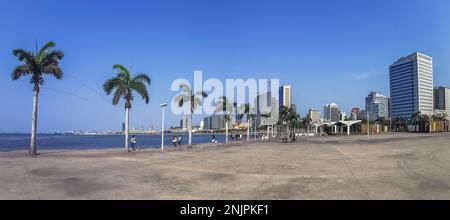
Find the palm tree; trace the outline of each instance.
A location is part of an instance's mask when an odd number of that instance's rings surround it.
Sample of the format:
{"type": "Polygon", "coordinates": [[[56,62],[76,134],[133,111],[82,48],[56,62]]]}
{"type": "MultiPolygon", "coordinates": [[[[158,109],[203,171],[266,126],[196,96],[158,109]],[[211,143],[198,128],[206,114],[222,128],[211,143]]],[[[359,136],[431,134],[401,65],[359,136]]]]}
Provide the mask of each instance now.
{"type": "Polygon", "coordinates": [[[145,74],[141,73],[134,77],[132,77],[131,72],[121,65],[117,64],[113,66],[113,69],[118,71],[117,76],[113,78],[109,79],[104,83],[103,88],[107,95],[113,94],[113,99],[112,101],[113,105],[117,105],[122,97],[125,101],[125,109],[126,113],[125,120],[125,151],[129,152],[128,142],[129,130],[129,112],[132,106],[131,103],[134,99],[133,92],[137,92],[145,101],[147,105],[149,102],[149,96],[146,85],[151,85],[151,79],[145,74]]]}
{"type": "Polygon", "coordinates": [[[34,93],[33,106],[32,121],[31,142],[29,152],[29,154],[33,156],[37,155],[36,137],[37,125],[38,97],[40,90],[40,86],[44,84],[44,75],[50,75],[59,80],[63,78],[63,73],[59,65],[59,61],[64,57],[64,52],[57,50],[50,50],[56,46],[54,42],[47,42],[38,52],[37,47],[35,53],[21,49],[17,49],[13,50],[13,54],[21,63],[20,65],[16,66],[12,73],[12,80],[17,80],[23,76],[31,75],[30,83],[34,85],[33,91],[34,93]]]}
{"type": "Polygon", "coordinates": [[[180,108],[184,106],[184,104],[190,102],[189,111],[188,129],[189,133],[189,140],[188,147],[192,149],[192,124],[193,118],[192,120],[193,114],[195,109],[202,105],[203,98],[207,98],[208,94],[202,91],[201,91],[194,93],[191,88],[187,85],[184,84],[179,87],[183,90],[183,93],[182,93],[178,95],[174,98],[174,102],[178,104],[180,108]]]}
{"type": "Polygon", "coordinates": [[[246,103],[248,104],[242,104],[239,108],[239,112],[238,116],[242,121],[242,119],[245,115],[247,118],[248,123],[247,130],[247,141],[251,140],[250,139],[250,128],[252,121],[253,117],[254,119],[255,114],[251,114],[253,113],[253,109],[251,108],[250,104],[246,103]]]}
{"type": "Polygon", "coordinates": [[[300,121],[300,117],[293,108],[282,106],[280,110],[280,112],[278,124],[282,126],[282,125],[286,125],[286,135],[289,134],[290,134],[290,127],[295,128],[295,125],[299,123],[300,121]]]}
{"type": "Polygon", "coordinates": [[[312,121],[312,120],[308,114],[302,121],[302,125],[305,127],[307,134],[308,136],[309,134],[309,129],[311,125],[312,121]]]}
{"type": "Polygon", "coordinates": [[[232,115],[234,107],[235,106],[238,104],[232,102],[224,96],[222,96],[216,104],[216,113],[223,113],[224,115],[225,122],[226,136],[226,143],[228,143],[228,131],[229,123],[231,120],[232,115]]]}
{"type": "MultiPolygon", "coordinates": [[[[272,112],[268,112],[268,113],[261,114],[261,118],[268,119],[270,119],[272,116],[272,112]]],[[[271,123],[267,123],[267,128],[266,126],[267,132],[267,136],[269,139],[270,134],[269,136],[270,125],[269,124],[271,123]]]]}

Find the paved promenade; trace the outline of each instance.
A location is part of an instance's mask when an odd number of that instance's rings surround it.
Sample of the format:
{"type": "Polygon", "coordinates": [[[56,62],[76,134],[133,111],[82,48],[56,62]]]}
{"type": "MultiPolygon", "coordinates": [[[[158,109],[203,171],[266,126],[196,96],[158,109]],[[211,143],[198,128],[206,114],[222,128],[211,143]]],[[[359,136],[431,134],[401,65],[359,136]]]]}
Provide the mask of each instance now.
{"type": "Polygon", "coordinates": [[[117,150],[108,150],[44,152],[37,158],[24,157],[24,152],[0,152],[0,199],[254,199],[258,200],[271,199],[450,199],[450,134],[445,134],[400,134],[373,136],[368,140],[366,136],[334,137],[316,137],[300,138],[296,144],[266,143],[242,146],[196,147],[191,151],[185,150],[164,153],[154,150],[146,150],[135,153],[127,154],[117,150]]]}

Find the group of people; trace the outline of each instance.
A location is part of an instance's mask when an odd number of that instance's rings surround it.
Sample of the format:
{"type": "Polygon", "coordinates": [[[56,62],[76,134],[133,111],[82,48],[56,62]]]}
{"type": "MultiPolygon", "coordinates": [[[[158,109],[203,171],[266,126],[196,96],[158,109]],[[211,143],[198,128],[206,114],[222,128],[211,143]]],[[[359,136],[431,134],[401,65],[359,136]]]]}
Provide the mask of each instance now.
{"type": "Polygon", "coordinates": [[[230,138],[233,142],[235,140],[238,141],[245,140],[247,139],[247,135],[242,133],[237,133],[233,134],[230,134],[230,138]]]}
{"type": "Polygon", "coordinates": [[[172,136],[172,142],[174,146],[175,147],[180,146],[178,147],[182,147],[182,137],[180,136],[176,137],[178,136],[172,136]]]}

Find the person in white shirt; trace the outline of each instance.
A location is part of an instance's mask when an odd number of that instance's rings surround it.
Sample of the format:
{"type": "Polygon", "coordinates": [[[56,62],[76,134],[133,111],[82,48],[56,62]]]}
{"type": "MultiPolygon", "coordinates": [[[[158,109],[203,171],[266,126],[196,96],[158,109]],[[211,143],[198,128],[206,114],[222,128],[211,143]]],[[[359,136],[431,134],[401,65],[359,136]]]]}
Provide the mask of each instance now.
{"type": "Polygon", "coordinates": [[[131,146],[133,151],[136,151],[137,149],[136,144],[137,140],[136,142],[136,137],[134,134],[131,139],[131,146]]]}

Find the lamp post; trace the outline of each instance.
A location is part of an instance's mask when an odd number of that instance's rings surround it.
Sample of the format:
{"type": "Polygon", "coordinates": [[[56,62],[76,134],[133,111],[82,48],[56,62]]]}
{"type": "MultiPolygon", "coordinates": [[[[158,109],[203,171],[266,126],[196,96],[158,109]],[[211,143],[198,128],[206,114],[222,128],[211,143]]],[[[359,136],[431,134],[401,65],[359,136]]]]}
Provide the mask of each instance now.
{"type": "Polygon", "coordinates": [[[162,126],[161,133],[161,151],[164,152],[164,135],[165,131],[164,133],[165,119],[165,107],[169,104],[165,103],[163,103],[160,105],[162,109],[162,123],[161,128],[162,126]]]}
{"type": "Polygon", "coordinates": [[[365,110],[368,112],[366,112],[367,116],[367,136],[369,139],[370,133],[369,127],[370,125],[369,119],[370,121],[369,115],[369,111],[365,110]]]}

